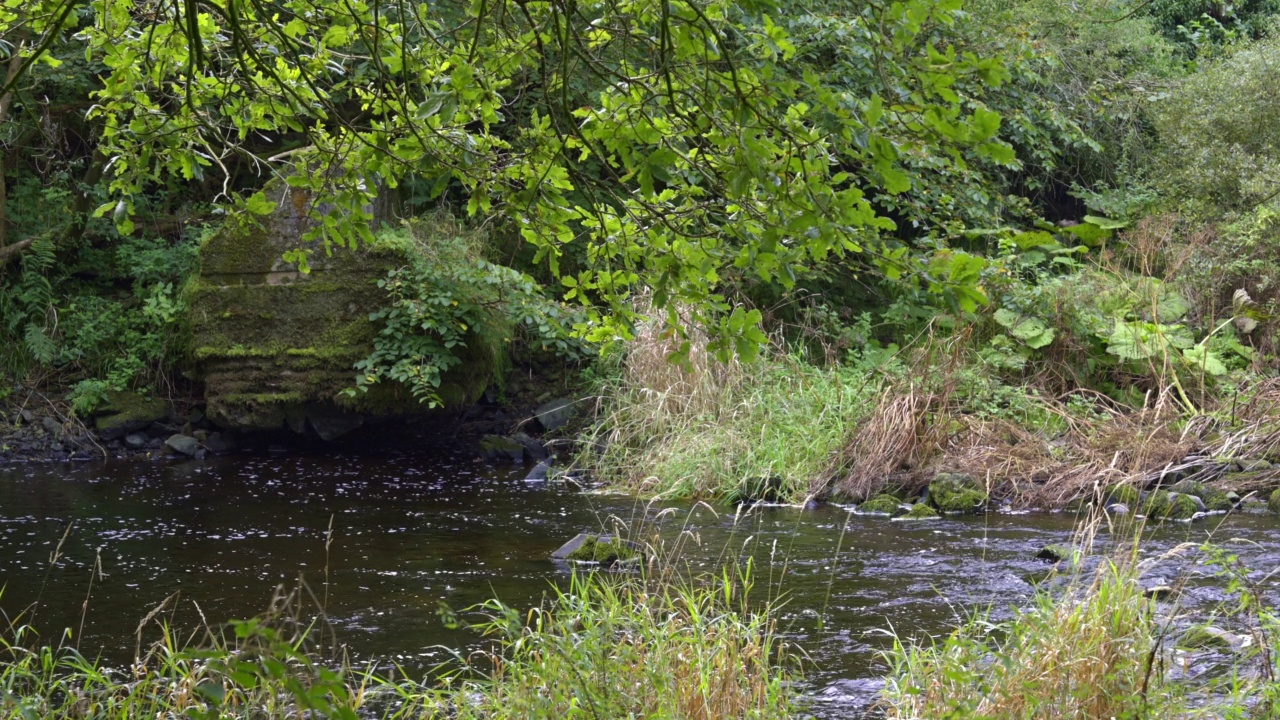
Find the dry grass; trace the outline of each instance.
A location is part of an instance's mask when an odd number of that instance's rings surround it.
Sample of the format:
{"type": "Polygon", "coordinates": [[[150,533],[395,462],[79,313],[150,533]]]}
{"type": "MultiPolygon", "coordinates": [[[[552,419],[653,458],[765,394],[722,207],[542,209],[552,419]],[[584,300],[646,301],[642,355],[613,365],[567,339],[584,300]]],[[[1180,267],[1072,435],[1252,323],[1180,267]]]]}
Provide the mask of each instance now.
{"type": "Polygon", "coordinates": [[[934,425],[928,416],[930,406],[935,400],[934,396],[912,391],[900,393],[891,388],[883,392],[875,409],[867,419],[860,423],[856,431],[828,469],[810,488],[810,496],[834,494],[859,501],[873,496],[881,491],[899,469],[913,465],[932,449],[929,442],[934,425]]]}

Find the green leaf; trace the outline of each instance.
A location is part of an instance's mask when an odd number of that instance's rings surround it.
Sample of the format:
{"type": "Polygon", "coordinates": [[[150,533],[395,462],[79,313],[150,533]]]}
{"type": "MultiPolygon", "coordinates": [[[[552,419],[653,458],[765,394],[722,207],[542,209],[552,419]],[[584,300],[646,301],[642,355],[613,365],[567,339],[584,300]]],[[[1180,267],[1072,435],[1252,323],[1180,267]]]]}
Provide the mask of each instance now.
{"type": "Polygon", "coordinates": [[[275,204],[266,198],[265,193],[260,191],[247,198],[245,202],[245,207],[250,213],[261,216],[270,215],[275,209],[275,204]]]}
{"type": "Polygon", "coordinates": [[[1202,371],[1211,376],[1218,376],[1225,375],[1228,370],[1220,355],[1201,344],[1184,350],[1182,355],[1194,369],[1202,371]]]}

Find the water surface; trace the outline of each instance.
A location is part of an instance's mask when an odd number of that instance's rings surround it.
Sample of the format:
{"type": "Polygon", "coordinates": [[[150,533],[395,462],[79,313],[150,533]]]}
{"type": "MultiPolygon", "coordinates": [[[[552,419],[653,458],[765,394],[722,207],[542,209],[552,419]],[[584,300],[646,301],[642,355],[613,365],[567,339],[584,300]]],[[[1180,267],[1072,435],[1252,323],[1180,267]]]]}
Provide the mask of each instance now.
{"type": "MultiPolygon", "coordinates": [[[[69,627],[82,650],[118,662],[132,657],[139,620],[166,598],[174,597],[157,619],[191,629],[201,621],[248,617],[263,611],[277,587],[305,582],[322,602],[337,637],[358,658],[388,658],[425,669],[476,639],[465,631],[444,629],[436,614],[442,603],[458,610],[495,596],[519,608],[537,604],[568,572],[547,556],[580,530],[611,529],[618,521],[660,540],[693,567],[716,568],[725,557],[754,558],[758,594],[783,600],[782,627],[809,654],[807,688],[815,714],[831,718],[852,716],[872,699],[885,668],[878,654],[889,646],[886,627],[905,634],[944,633],[965,613],[989,606],[999,618],[1025,602],[1049,566],[1033,556],[1045,544],[1070,541],[1075,518],[1064,515],[1000,515],[907,524],[856,515],[834,505],[811,510],[776,506],[735,514],[734,509],[677,503],[650,506],[629,497],[583,493],[578,488],[524,482],[524,469],[488,467],[461,450],[435,448],[418,452],[353,451],[302,455],[262,455],[186,462],[8,466],[0,471],[0,609],[52,634],[69,627]]],[[[1215,532],[1257,570],[1259,579],[1280,564],[1280,525],[1266,516],[1233,517],[1215,532]]],[[[1218,602],[1222,592],[1204,577],[1211,569],[1173,560],[1152,569],[1151,583],[1193,575],[1189,604],[1218,602]]],[[[1143,552],[1155,556],[1182,542],[1203,543],[1217,523],[1167,526],[1153,535],[1143,552]]],[[[1265,580],[1274,602],[1277,581],[1265,580]]]]}

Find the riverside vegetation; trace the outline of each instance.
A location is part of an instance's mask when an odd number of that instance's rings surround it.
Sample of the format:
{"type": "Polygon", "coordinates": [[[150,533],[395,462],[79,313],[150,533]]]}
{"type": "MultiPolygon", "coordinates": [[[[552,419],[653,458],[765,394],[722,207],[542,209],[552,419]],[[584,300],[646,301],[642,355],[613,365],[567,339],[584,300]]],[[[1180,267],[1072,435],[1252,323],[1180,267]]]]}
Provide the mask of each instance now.
{"type": "MultiPolygon", "coordinates": [[[[64,425],[87,422],[121,392],[198,402],[202,391],[191,327],[200,249],[230,222],[247,228],[279,211],[275,193],[289,191],[308,221],[280,266],[304,274],[329,254],[392,246],[404,261],[378,280],[384,299],[337,404],[392,385],[426,406],[446,404],[442,375],[478,351],[498,390],[514,364],[556,356],[596,401],[576,461],[606,484],[648,494],[724,500],[836,501],[886,513],[978,510],[999,503],[1038,508],[1121,506],[1154,519],[1280,505],[1280,380],[1277,376],[1280,245],[1280,3],[1197,0],[1011,0],[856,2],[618,0],[404,4],[318,0],[185,0],[163,8],[116,0],[41,0],[0,5],[0,393],[7,432],[32,423],[22,412],[40,403],[64,425]],[[374,207],[392,204],[389,226],[373,227],[374,207]]],[[[15,718],[102,713],[285,714],[576,712],[585,716],[781,716],[790,712],[789,665],[768,613],[739,605],[735,579],[682,588],[598,579],[579,581],[529,623],[494,605],[501,662],[455,689],[410,685],[367,669],[332,669],[270,623],[235,624],[236,640],[159,644],[124,678],[68,650],[28,648],[29,631],[11,628],[0,707],[15,718]],[[728,678],[714,669],[746,656],[752,672],[728,678]],[[659,678],[660,657],[692,662],[659,678]],[[584,639],[583,627],[615,630],[584,639]]],[[[995,636],[979,617],[934,647],[901,647],[885,699],[894,717],[1040,717],[1052,705],[1063,718],[1195,716],[1189,690],[1163,683],[1163,624],[1137,586],[1133,562],[1121,558],[1044,595],[995,636]],[[1065,657],[1063,675],[1034,673],[1046,657],[1065,657]]],[[[1274,716],[1274,623],[1246,573],[1214,554],[1239,601],[1231,616],[1256,637],[1224,686],[1209,692],[1225,716],[1274,716]]]]}

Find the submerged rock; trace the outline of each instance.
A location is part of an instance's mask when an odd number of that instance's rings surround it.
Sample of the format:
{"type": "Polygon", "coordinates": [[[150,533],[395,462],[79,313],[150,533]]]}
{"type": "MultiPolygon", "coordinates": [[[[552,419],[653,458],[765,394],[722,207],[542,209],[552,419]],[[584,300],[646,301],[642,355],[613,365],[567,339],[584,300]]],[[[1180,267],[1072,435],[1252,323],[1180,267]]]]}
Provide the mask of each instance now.
{"type": "Polygon", "coordinates": [[[1075,555],[1075,551],[1069,546],[1058,544],[1052,544],[1044,547],[1036,554],[1036,558],[1054,563],[1058,563],[1067,560],[1074,560],[1075,555]]]}
{"type": "Polygon", "coordinates": [[[930,483],[928,490],[928,502],[943,513],[977,513],[983,510],[988,500],[986,492],[971,476],[958,473],[938,473],[930,483]]]}
{"type": "Polygon", "coordinates": [[[913,521],[935,519],[940,517],[939,512],[929,505],[922,502],[913,505],[904,513],[892,519],[896,521],[913,521]]]}
{"type": "Polygon", "coordinates": [[[867,514],[896,515],[902,513],[901,502],[897,497],[886,494],[880,494],[856,506],[856,511],[860,513],[867,514]]]}

